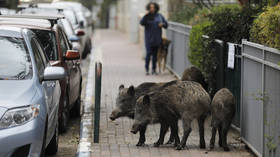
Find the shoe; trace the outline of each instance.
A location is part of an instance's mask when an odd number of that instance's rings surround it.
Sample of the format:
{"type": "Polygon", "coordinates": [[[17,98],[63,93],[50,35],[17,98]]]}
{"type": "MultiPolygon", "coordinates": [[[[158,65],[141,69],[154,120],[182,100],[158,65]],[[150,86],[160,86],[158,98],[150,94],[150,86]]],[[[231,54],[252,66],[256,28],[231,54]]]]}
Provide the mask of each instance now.
{"type": "Polygon", "coordinates": [[[153,70],[152,75],[158,75],[158,74],[155,70],[154,72],[153,70]]]}
{"type": "Polygon", "coordinates": [[[146,72],[147,77],[149,74],[149,72],[146,72]]]}

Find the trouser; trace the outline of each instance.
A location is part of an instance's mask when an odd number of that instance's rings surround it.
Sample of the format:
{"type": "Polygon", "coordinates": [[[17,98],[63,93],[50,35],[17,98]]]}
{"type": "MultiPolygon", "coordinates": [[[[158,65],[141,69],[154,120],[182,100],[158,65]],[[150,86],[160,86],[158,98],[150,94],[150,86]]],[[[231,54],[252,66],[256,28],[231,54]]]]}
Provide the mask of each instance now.
{"type": "Polygon", "coordinates": [[[148,48],[147,49],[145,62],[145,66],[146,72],[149,72],[149,68],[151,57],[152,59],[152,69],[154,73],[156,71],[157,55],[158,51],[158,47],[150,47],[148,48]]]}

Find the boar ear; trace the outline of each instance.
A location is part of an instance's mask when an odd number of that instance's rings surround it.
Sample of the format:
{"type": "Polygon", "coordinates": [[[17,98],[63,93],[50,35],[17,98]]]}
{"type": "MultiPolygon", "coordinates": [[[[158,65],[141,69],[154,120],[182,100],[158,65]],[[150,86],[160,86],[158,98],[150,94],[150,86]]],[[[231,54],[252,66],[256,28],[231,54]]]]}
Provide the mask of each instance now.
{"type": "Polygon", "coordinates": [[[143,98],[143,104],[149,106],[150,104],[150,96],[149,95],[145,95],[143,98]]]}
{"type": "Polygon", "coordinates": [[[123,89],[124,89],[124,85],[123,84],[119,86],[119,91],[123,89]]]}
{"type": "Polygon", "coordinates": [[[134,96],[135,92],[134,86],[130,86],[127,92],[129,95],[134,96]]]}

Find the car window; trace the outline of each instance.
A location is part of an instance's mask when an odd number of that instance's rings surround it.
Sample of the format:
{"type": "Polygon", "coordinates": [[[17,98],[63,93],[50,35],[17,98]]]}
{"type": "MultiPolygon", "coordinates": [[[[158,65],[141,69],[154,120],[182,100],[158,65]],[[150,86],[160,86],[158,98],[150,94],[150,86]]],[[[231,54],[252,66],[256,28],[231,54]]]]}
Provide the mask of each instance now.
{"type": "Polygon", "coordinates": [[[31,42],[31,46],[34,54],[35,62],[39,75],[43,74],[45,67],[45,65],[39,50],[36,43],[34,39],[32,39],[31,42]]]}
{"type": "Polygon", "coordinates": [[[64,16],[65,14],[66,19],[68,19],[71,23],[71,24],[75,25],[78,24],[77,16],[76,15],[74,11],[66,9],[66,10],[63,11],[64,16]]]}
{"type": "Polygon", "coordinates": [[[51,31],[41,30],[33,30],[38,38],[49,60],[55,61],[59,59],[57,48],[57,43],[56,39],[55,32],[51,31]]]}
{"type": "Polygon", "coordinates": [[[61,19],[62,24],[66,34],[67,34],[68,37],[75,35],[74,29],[73,28],[70,22],[66,19],[61,19]]]}
{"type": "Polygon", "coordinates": [[[1,36],[0,39],[0,48],[1,46],[0,55],[0,79],[3,80],[20,80],[31,79],[33,74],[32,71],[32,65],[29,52],[27,51],[24,40],[22,38],[6,37],[1,36]]]}
{"type": "Polygon", "coordinates": [[[45,67],[46,67],[49,61],[47,56],[42,47],[41,43],[36,39],[34,39],[34,43],[35,42],[38,49],[43,62],[45,67]]]}
{"type": "Polygon", "coordinates": [[[60,47],[62,51],[63,55],[64,57],[68,49],[68,43],[67,42],[69,41],[66,41],[63,34],[61,30],[59,30],[59,32],[57,33],[59,33],[60,47]]]}

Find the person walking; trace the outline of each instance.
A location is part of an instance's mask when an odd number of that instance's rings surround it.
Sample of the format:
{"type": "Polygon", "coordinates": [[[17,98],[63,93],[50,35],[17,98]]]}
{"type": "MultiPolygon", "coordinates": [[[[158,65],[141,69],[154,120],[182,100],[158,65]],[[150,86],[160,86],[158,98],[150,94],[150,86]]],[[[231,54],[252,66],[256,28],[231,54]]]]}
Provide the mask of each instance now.
{"type": "Polygon", "coordinates": [[[165,19],[159,12],[160,8],[158,4],[153,2],[150,2],[146,7],[147,12],[145,16],[141,19],[140,23],[145,29],[145,40],[146,54],[145,63],[146,75],[149,75],[149,66],[151,58],[152,56],[152,74],[158,74],[156,73],[156,69],[157,55],[158,49],[162,41],[162,28],[166,28],[168,27],[168,23],[165,19]]]}

